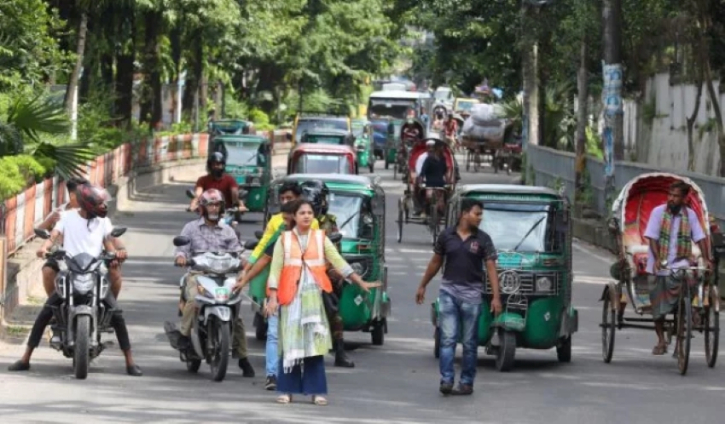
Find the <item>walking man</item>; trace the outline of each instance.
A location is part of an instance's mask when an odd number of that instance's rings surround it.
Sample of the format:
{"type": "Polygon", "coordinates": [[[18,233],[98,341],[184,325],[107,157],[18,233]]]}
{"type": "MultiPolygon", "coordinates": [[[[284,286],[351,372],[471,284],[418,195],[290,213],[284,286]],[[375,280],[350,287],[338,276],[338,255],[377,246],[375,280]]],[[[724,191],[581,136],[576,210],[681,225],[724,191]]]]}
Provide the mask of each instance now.
{"type": "Polygon", "coordinates": [[[428,265],[416,294],[417,304],[424,304],[426,287],[445,263],[439,298],[440,307],[439,326],[441,334],[440,353],[440,371],[441,375],[440,390],[442,394],[467,395],[473,394],[473,385],[476,373],[478,340],[478,325],[486,278],[482,270],[485,261],[486,271],[492,292],[491,310],[498,316],[502,309],[496,265],[497,253],[490,236],[479,228],[483,213],[483,205],[481,201],[473,199],[464,199],[461,203],[461,213],[457,225],[447,228],[438,236],[434,249],[434,254],[428,265]],[[454,391],[454,358],[458,334],[462,334],[463,356],[461,375],[458,387],[454,391]],[[462,333],[458,328],[462,324],[462,333]]]}

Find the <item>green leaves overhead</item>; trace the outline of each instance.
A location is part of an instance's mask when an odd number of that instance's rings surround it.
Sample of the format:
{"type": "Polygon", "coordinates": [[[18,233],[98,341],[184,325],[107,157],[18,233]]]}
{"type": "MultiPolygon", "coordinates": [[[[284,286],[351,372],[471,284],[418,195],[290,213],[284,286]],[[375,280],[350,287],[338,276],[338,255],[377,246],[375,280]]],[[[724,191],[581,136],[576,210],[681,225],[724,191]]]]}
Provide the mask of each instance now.
{"type": "Polygon", "coordinates": [[[17,98],[7,112],[7,122],[16,128],[30,141],[37,143],[41,141],[40,134],[44,133],[52,135],[59,135],[66,134],[71,124],[59,106],[38,96],[31,99],[17,98]]]}

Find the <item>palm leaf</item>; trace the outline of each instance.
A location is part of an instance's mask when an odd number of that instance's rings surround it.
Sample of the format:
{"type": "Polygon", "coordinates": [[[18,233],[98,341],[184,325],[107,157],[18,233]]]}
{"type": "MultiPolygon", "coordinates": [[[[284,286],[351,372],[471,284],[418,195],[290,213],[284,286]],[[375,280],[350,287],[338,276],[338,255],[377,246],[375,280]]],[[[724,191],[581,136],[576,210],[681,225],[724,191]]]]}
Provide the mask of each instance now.
{"type": "Polygon", "coordinates": [[[96,157],[84,144],[75,144],[59,146],[44,142],[41,142],[35,149],[33,156],[37,158],[47,158],[52,159],[55,163],[55,173],[66,179],[72,176],[79,176],[83,173],[83,168],[88,162],[96,157]]]}
{"type": "Polygon", "coordinates": [[[22,152],[23,148],[22,136],[18,130],[13,126],[0,122],[0,157],[17,154],[22,152]]]}
{"type": "Polygon", "coordinates": [[[25,136],[36,142],[40,142],[40,133],[55,135],[67,134],[69,130],[69,121],[65,115],[62,106],[47,99],[43,99],[39,96],[31,99],[19,98],[13,103],[8,111],[8,116],[7,123],[25,136]]]}

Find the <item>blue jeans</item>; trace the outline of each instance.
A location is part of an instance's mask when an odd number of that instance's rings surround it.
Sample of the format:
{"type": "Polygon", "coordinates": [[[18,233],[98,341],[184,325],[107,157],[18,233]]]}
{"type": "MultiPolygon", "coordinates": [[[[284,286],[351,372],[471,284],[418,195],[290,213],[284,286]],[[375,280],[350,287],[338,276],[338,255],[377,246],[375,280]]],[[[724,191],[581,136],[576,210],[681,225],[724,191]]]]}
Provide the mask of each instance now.
{"type": "Polygon", "coordinates": [[[304,358],[303,369],[299,366],[295,366],[289,374],[285,373],[282,364],[282,358],[278,358],[280,371],[277,377],[277,392],[285,394],[323,395],[327,394],[327,386],[324,363],[324,356],[317,356],[304,358]]]}
{"type": "Polygon", "coordinates": [[[439,318],[440,338],[440,362],[441,384],[453,384],[455,375],[454,366],[454,360],[457,340],[460,333],[463,349],[463,357],[460,384],[472,386],[476,375],[478,340],[478,327],[481,305],[464,302],[446,293],[441,291],[439,295],[439,305],[440,313],[439,318]]]}
{"type": "Polygon", "coordinates": [[[277,376],[279,360],[278,353],[278,332],[279,318],[278,314],[276,314],[267,318],[268,329],[267,332],[266,349],[265,353],[266,357],[266,376],[277,376]]]}

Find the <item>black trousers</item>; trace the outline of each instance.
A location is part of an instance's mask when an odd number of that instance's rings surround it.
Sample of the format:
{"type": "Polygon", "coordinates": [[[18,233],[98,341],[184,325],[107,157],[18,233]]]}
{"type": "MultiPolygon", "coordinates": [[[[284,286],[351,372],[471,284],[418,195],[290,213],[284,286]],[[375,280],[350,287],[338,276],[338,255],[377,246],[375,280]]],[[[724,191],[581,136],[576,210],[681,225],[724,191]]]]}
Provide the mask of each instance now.
{"type": "MultiPolygon", "coordinates": [[[[32,328],[27,345],[32,348],[36,348],[39,346],[43,333],[53,317],[53,307],[61,305],[64,300],[55,292],[45,303],[36,320],[32,328]]],[[[113,315],[110,323],[115,332],[119,346],[122,351],[126,351],[131,349],[131,345],[127,328],[122,312],[118,307],[116,300],[110,290],[104,302],[107,306],[113,315]]]]}

